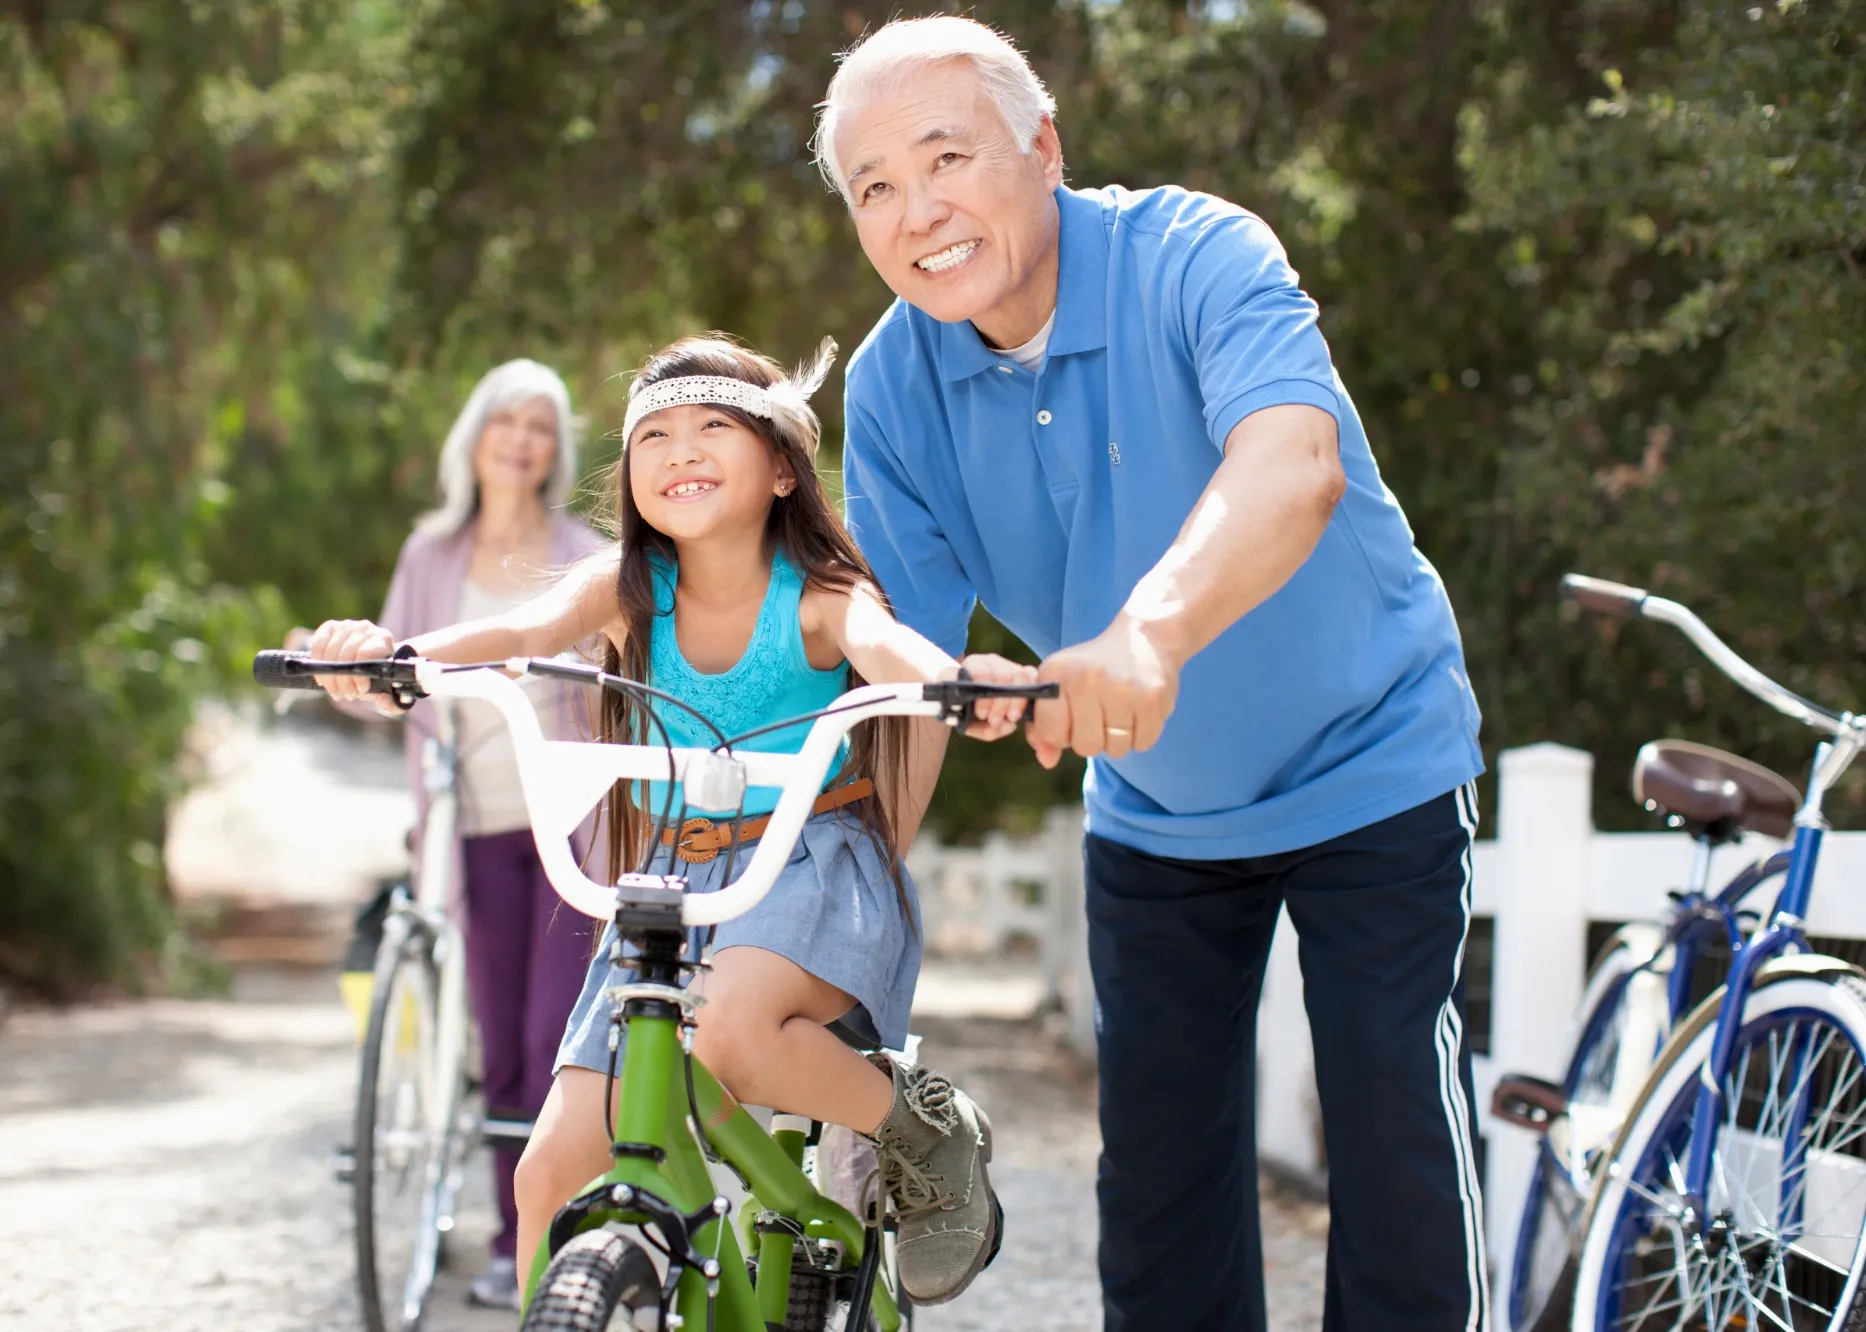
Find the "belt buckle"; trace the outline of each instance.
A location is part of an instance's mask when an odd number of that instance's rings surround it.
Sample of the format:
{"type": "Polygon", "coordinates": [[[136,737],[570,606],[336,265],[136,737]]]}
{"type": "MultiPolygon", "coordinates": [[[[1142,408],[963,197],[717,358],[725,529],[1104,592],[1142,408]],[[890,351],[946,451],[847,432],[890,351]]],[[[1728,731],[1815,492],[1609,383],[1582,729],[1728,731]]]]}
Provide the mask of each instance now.
{"type": "Polygon", "coordinates": [[[676,854],[685,863],[708,863],[718,856],[718,846],[694,848],[688,847],[688,840],[690,836],[715,830],[715,824],[707,818],[695,817],[687,820],[681,824],[676,844],[676,854]]]}

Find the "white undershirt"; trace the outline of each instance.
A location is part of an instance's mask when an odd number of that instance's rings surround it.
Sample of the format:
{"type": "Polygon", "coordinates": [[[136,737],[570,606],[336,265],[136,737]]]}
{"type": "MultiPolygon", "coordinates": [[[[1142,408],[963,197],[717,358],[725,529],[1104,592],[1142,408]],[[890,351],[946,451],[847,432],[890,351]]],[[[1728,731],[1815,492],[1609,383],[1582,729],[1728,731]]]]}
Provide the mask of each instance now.
{"type": "MultiPolygon", "coordinates": [[[[455,705],[458,793],[458,832],[463,836],[486,836],[530,827],[530,820],[521,785],[515,752],[505,718],[493,705],[479,700],[461,700],[455,705]]],[[[462,622],[499,615],[531,600],[538,592],[536,585],[495,592],[469,579],[463,587],[459,611],[462,622]]],[[[542,704],[548,682],[543,676],[522,676],[519,683],[533,695],[534,705],[542,704]]],[[[553,709],[540,708],[547,718],[553,709]]]]}
{"type": "Polygon", "coordinates": [[[1055,311],[1033,338],[1016,348],[1003,350],[1001,354],[1008,357],[1024,369],[1034,372],[1038,370],[1045,358],[1055,319],[1055,311]]]}

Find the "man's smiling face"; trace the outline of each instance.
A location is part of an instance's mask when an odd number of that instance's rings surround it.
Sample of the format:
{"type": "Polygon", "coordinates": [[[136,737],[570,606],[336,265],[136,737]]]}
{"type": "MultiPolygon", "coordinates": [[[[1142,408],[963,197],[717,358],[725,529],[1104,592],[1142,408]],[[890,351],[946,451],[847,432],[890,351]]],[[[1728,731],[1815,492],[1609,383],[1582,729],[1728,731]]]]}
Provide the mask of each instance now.
{"type": "Polygon", "coordinates": [[[912,70],[898,85],[850,110],[836,128],[836,160],[847,174],[852,213],[863,250],[895,294],[941,322],[971,321],[987,339],[1000,346],[1015,346],[1035,335],[1055,307],[1058,217],[1052,194],[1062,180],[1061,152],[1053,125],[1045,119],[1029,152],[1022,152],[970,63],[958,60],[912,70]]]}

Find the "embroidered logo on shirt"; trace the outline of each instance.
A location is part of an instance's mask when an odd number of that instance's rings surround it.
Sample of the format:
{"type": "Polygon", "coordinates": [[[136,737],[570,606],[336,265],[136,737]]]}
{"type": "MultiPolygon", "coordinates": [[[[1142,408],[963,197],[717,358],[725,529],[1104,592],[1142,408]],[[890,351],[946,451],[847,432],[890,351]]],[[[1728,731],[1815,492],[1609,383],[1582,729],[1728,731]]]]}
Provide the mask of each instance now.
{"type": "Polygon", "coordinates": [[[1112,465],[1119,466],[1122,461],[1118,443],[1111,441],[1107,447],[1108,456],[1110,457],[1112,465]]]}

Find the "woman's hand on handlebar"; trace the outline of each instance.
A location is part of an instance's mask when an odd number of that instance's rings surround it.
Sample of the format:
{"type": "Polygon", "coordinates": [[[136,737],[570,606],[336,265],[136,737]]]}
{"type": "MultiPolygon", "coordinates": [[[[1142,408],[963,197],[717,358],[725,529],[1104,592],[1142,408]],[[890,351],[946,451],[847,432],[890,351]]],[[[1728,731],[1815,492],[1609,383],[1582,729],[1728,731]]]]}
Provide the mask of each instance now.
{"type": "MultiPolygon", "coordinates": [[[[395,640],[388,631],[368,620],[331,620],[323,623],[312,633],[305,647],[308,656],[317,661],[343,661],[372,660],[390,657],[395,651],[395,640]]],[[[359,676],[320,676],[314,678],[332,699],[372,705],[387,715],[396,716],[401,711],[387,695],[369,693],[369,681],[359,676]]]]}
{"type": "MultiPolygon", "coordinates": [[[[981,699],[973,706],[977,719],[966,728],[966,734],[987,741],[1001,739],[1013,733],[1024,715],[1028,701],[1015,697],[981,699]]],[[[971,679],[985,683],[1009,685],[1033,685],[1038,683],[1037,668],[1011,661],[995,654],[982,653],[965,656],[960,664],[971,679]]]]}

